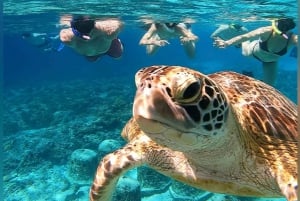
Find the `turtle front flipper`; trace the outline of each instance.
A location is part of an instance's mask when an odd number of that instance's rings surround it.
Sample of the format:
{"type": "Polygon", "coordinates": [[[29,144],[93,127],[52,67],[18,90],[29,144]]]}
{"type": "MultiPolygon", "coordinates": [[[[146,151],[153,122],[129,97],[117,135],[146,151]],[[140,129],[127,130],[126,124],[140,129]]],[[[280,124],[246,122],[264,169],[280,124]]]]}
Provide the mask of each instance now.
{"type": "Polygon", "coordinates": [[[117,182],[120,177],[126,172],[130,169],[140,165],[142,160],[141,159],[141,155],[137,152],[133,151],[134,149],[134,144],[130,143],[125,146],[125,147],[105,156],[99,164],[93,183],[90,190],[90,201],[110,201],[112,197],[117,182]]]}
{"type": "Polygon", "coordinates": [[[290,184],[288,184],[283,190],[282,188],[283,193],[287,199],[289,201],[295,201],[299,200],[297,198],[297,187],[298,189],[297,185],[294,185],[294,186],[290,184]]]}
{"type": "Polygon", "coordinates": [[[287,181],[286,178],[287,180],[286,176],[287,177],[283,172],[281,176],[278,180],[279,186],[283,195],[285,196],[288,201],[297,201],[297,191],[298,187],[297,180],[296,178],[290,176],[287,181]]]}

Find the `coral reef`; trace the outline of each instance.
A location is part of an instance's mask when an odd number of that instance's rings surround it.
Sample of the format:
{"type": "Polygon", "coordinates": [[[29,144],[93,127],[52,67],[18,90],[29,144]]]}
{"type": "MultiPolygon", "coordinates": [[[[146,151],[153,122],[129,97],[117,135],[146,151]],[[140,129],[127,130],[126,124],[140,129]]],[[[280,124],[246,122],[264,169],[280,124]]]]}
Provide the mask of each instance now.
{"type": "Polygon", "coordinates": [[[97,166],[97,154],[95,151],[88,149],[77,149],[72,153],[69,164],[69,175],[75,180],[79,181],[83,181],[87,180],[88,181],[92,179],[96,170],[97,166]]]}
{"type": "Polygon", "coordinates": [[[113,201],[141,201],[141,191],[139,182],[131,178],[127,177],[121,177],[118,182],[116,189],[113,196],[113,201]]]}
{"type": "Polygon", "coordinates": [[[202,194],[206,192],[199,189],[197,189],[182,183],[177,181],[173,180],[171,185],[169,189],[171,193],[174,198],[183,198],[187,199],[189,197],[195,198],[200,197],[202,197],[202,194]]]}
{"type": "Polygon", "coordinates": [[[168,190],[168,188],[171,184],[171,179],[161,174],[156,171],[145,166],[142,166],[137,168],[137,178],[140,183],[141,183],[142,189],[142,195],[144,196],[148,196],[154,194],[158,194],[163,193],[168,190]]]}
{"type": "Polygon", "coordinates": [[[99,160],[104,156],[107,154],[112,152],[118,149],[122,146],[122,143],[119,141],[112,139],[107,139],[105,140],[104,140],[99,144],[98,149],[98,156],[99,160]]]}
{"type": "MultiPolygon", "coordinates": [[[[94,171],[89,173],[90,177],[83,182],[78,181],[81,177],[76,178],[69,174],[69,164],[73,151],[79,149],[90,149],[94,153],[98,152],[98,147],[101,142],[111,137],[120,143],[125,143],[120,135],[123,124],[131,117],[131,104],[134,94],[134,89],[126,78],[115,80],[92,80],[86,81],[80,80],[62,83],[45,83],[44,85],[21,88],[5,88],[3,96],[3,130],[4,134],[3,143],[3,149],[4,153],[3,166],[4,195],[7,201],[14,200],[39,200],[41,196],[45,200],[87,200],[88,192],[94,171]]],[[[81,168],[72,166],[72,172],[83,171],[83,165],[81,168]]],[[[78,160],[73,160],[74,164],[78,164],[78,160]]]]}

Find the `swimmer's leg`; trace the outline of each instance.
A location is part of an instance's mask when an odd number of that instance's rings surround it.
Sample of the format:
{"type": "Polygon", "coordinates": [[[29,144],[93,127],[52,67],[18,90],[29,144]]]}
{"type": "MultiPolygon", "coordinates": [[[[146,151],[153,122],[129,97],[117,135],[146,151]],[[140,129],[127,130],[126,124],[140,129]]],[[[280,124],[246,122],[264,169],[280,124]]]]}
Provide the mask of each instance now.
{"type": "Polygon", "coordinates": [[[275,84],[277,76],[278,62],[263,62],[263,81],[272,86],[275,86],[275,84]]]}
{"type": "Polygon", "coordinates": [[[195,56],[195,43],[194,41],[190,41],[183,44],[186,54],[190,57],[188,58],[194,58],[195,56]]]}
{"type": "Polygon", "coordinates": [[[146,45],[146,53],[150,55],[154,55],[157,51],[159,48],[159,46],[153,45],[146,45]]]}

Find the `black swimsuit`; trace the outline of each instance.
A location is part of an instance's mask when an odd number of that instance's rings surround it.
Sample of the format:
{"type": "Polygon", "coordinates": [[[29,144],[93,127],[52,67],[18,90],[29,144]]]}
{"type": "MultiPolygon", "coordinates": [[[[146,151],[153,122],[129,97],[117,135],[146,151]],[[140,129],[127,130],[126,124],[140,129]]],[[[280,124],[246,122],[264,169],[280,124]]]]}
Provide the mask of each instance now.
{"type": "Polygon", "coordinates": [[[283,49],[278,52],[273,52],[269,51],[268,46],[268,41],[271,37],[273,33],[273,30],[272,32],[268,38],[268,39],[264,41],[259,43],[260,50],[261,49],[267,52],[268,52],[281,56],[285,55],[287,53],[287,49],[289,42],[291,34],[289,34],[289,36],[287,40],[286,45],[283,49]]]}

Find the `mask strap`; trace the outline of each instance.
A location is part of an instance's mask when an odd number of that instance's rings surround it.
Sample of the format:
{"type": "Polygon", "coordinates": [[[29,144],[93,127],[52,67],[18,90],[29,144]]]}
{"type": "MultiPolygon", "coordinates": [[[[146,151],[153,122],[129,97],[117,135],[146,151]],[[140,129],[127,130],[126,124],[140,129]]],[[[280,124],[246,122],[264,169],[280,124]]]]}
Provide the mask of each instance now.
{"type": "Polygon", "coordinates": [[[275,20],[273,20],[272,23],[272,27],[276,34],[280,35],[286,39],[288,39],[288,36],[277,28],[275,20]]]}

